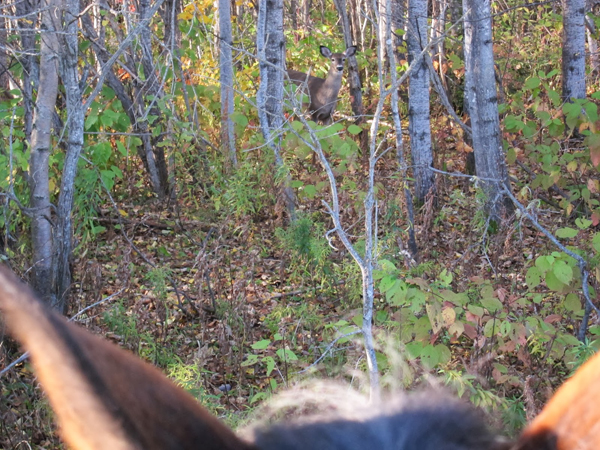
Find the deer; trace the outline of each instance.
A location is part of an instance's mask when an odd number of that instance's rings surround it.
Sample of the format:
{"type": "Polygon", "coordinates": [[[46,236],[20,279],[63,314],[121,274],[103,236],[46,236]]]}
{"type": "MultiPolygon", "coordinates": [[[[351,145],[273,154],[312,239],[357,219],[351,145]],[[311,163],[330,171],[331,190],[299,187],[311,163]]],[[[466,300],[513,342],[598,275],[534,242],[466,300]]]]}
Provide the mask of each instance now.
{"type": "Polygon", "coordinates": [[[347,58],[356,54],[356,46],[351,46],[341,53],[332,53],[330,49],[326,46],[320,46],[320,51],[321,55],[331,60],[331,64],[326,78],[325,79],[294,70],[287,70],[288,77],[294,83],[300,86],[306,86],[310,102],[308,108],[311,118],[316,123],[320,122],[328,126],[332,121],[332,116],[335,110],[339,91],[342,85],[342,78],[345,62],[347,58]]]}
{"type": "Polygon", "coordinates": [[[452,400],[426,392],[413,395],[404,394],[405,400],[397,404],[373,403],[370,413],[337,416],[327,411],[314,419],[297,420],[257,428],[247,437],[240,437],[208,412],[190,395],[170,381],[155,367],[113,344],[66,320],[37,299],[34,293],[8,269],[0,265],[0,311],[10,333],[29,353],[37,376],[50,401],[63,441],[74,450],[298,450],[302,449],[335,450],[367,450],[373,448],[384,450],[595,450],[600,448],[600,356],[596,355],[578,369],[575,375],[561,386],[542,411],[514,442],[494,432],[485,424],[480,411],[457,399],[452,400]]]}

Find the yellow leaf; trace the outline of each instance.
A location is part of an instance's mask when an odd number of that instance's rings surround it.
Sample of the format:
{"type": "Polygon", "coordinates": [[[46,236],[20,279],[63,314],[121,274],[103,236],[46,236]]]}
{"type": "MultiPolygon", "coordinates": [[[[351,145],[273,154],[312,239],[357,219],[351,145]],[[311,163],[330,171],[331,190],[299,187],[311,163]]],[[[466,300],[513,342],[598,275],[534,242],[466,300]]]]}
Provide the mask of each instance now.
{"type": "Polygon", "coordinates": [[[455,310],[451,307],[447,307],[442,310],[442,315],[444,322],[447,328],[448,327],[450,326],[455,322],[456,318],[456,314],[455,310]]]}

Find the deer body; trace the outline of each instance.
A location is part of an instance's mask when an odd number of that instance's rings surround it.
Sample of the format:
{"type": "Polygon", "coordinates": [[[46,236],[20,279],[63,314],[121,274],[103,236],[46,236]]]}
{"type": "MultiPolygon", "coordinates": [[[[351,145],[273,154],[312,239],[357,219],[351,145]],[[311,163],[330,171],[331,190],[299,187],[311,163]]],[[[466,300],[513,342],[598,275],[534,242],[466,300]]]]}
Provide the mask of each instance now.
{"type": "Polygon", "coordinates": [[[333,114],[337,103],[338,94],[341,88],[345,60],[356,53],[356,46],[351,46],[342,53],[332,53],[330,49],[325,46],[321,46],[320,51],[323,56],[331,60],[330,68],[327,76],[325,79],[294,70],[288,70],[287,73],[291,81],[300,86],[306,85],[310,101],[308,108],[312,120],[316,122],[321,122],[326,125],[331,123],[333,114]]]}
{"type": "Polygon", "coordinates": [[[155,368],[116,346],[67,321],[36,300],[32,292],[4,267],[0,266],[0,309],[11,333],[29,351],[38,377],[49,398],[59,424],[62,437],[73,450],[306,450],[542,450],[595,450],[600,448],[600,355],[596,355],[562,386],[517,442],[512,444],[492,433],[482,420],[481,413],[467,404],[428,393],[406,397],[400,404],[358,405],[349,416],[336,415],[327,410],[325,417],[255,429],[252,440],[241,439],[196,402],[191,396],[168,380],[155,368]]]}

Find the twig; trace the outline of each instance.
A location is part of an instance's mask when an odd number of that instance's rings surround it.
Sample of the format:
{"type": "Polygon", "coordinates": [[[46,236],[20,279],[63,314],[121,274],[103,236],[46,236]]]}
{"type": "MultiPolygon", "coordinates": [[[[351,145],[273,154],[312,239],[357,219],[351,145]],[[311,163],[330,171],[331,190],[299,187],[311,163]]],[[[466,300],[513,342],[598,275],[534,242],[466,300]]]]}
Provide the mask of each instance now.
{"type": "Polygon", "coordinates": [[[362,334],[362,330],[359,329],[349,333],[342,335],[338,337],[328,345],[322,355],[315,361],[310,365],[304,369],[295,374],[300,374],[305,372],[315,366],[328,355],[328,354],[339,340],[358,334],[362,334]]]}

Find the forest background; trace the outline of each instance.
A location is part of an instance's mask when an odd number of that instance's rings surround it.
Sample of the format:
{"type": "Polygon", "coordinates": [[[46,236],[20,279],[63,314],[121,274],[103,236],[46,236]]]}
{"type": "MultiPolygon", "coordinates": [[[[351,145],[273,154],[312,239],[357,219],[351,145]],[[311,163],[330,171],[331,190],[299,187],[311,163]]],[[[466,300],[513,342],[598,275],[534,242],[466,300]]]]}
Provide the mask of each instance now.
{"type": "MultiPolygon", "coordinates": [[[[305,378],[338,378],[378,395],[381,389],[410,389],[434,376],[461,396],[492,412],[510,433],[536,414],[553,389],[600,346],[597,298],[600,244],[598,95],[600,2],[579,0],[530,2],[523,0],[361,0],[155,1],[107,1],[43,0],[7,2],[0,7],[0,225],[0,259],[33,285],[40,297],[57,309],[162,368],[205,405],[234,425],[274,391],[305,378]],[[357,54],[349,58],[333,124],[324,127],[303,117],[302,96],[286,77],[285,66],[325,78],[330,62],[319,53],[322,44],[337,52],[356,44],[357,54]]],[[[17,448],[23,441],[46,448],[59,448],[49,410],[15,344],[5,338],[0,349],[0,448],[17,448]]]]}

